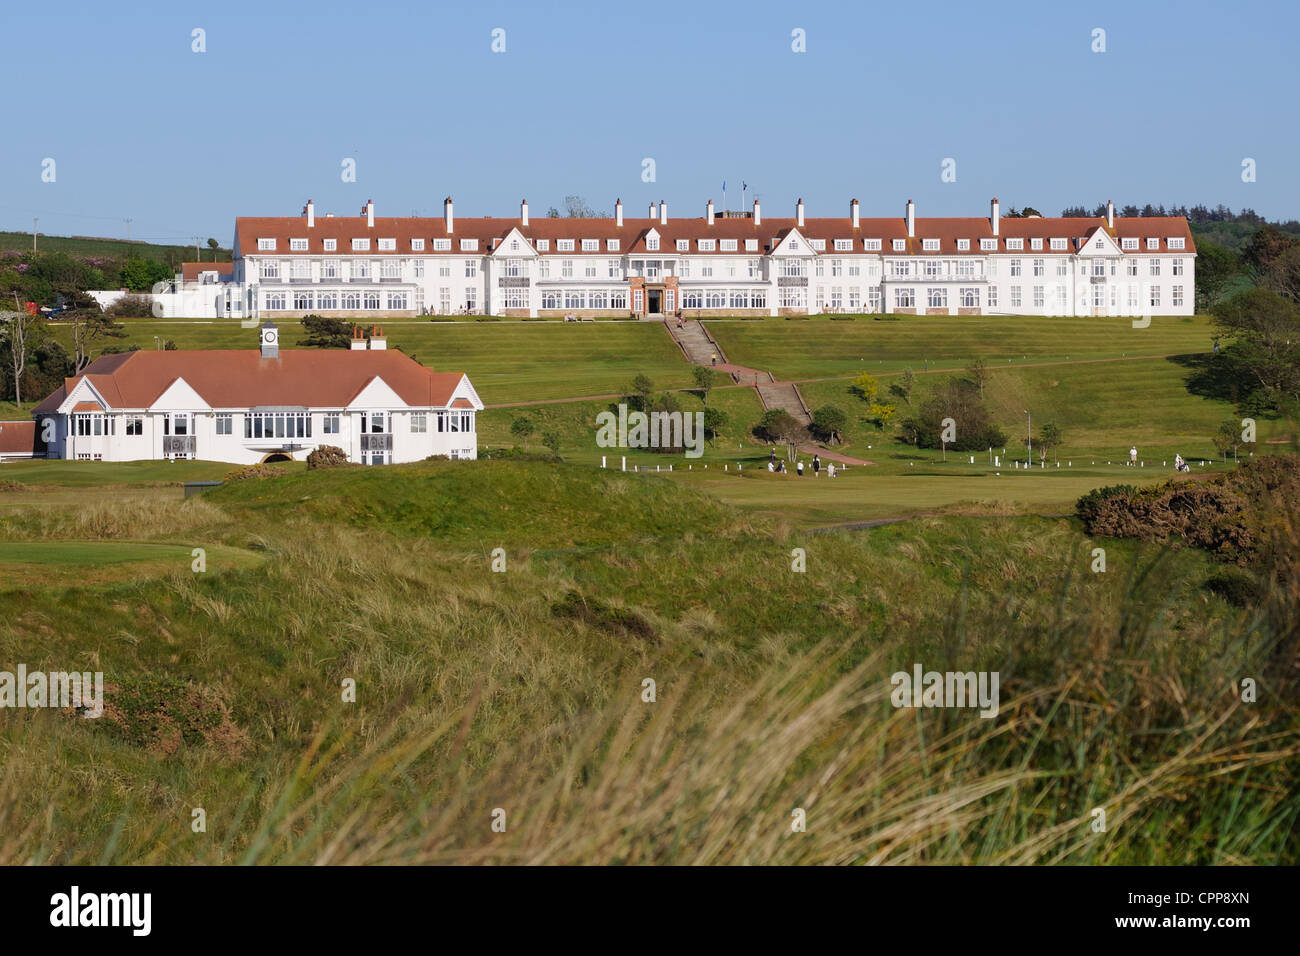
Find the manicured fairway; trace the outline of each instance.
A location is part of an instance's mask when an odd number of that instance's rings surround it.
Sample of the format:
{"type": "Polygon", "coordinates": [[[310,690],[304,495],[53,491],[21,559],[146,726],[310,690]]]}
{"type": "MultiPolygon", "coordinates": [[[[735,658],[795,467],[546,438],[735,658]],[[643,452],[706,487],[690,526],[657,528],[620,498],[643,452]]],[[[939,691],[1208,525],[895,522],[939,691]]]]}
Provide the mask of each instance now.
{"type": "Polygon", "coordinates": [[[849,322],[820,317],[803,320],[767,319],[760,321],[707,321],[706,326],[733,363],[770,370],[779,380],[853,376],[864,370],[875,373],[906,368],[965,367],[978,357],[996,367],[1036,361],[1206,352],[1213,347],[1209,317],[1156,317],[1147,328],[1133,328],[1130,318],[1102,318],[951,316],[892,316],[878,320],[866,315],[849,322]]]}
{"type": "MultiPolygon", "coordinates": [[[[660,323],[622,322],[567,323],[382,321],[390,349],[398,347],[433,369],[468,372],[481,398],[488,404],[614,393],[624,388],[639,372],[647,375],[660,387],[684,387],[690,383],[690,368],[660,323]]],[[[174,340],[180,349],[253,348],[256,344],[255,331],[240,328],[239,322],[124,320],[128,337],[113,341],[119,347],[155,348],[155,337],[174,340]]],[[[282,346],[290,348],[303,336],[298,322],[281,323],[282,346]]],[[[66,347],[70,347],[70,329],[56,325],[51,328],[66,347]]]]}

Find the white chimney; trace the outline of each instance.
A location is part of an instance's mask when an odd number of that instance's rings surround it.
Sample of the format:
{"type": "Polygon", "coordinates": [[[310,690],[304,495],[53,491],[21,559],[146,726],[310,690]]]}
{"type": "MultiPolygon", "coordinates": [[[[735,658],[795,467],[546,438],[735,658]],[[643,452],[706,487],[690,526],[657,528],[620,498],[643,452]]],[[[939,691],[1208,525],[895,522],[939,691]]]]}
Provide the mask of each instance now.
{"type": "Polygon", "coordinates": [[[350,350],[367,350],[367,343],[362,328],[354,325],[352,332],[352,339],[350,345],[350,350]]]}
{"type": "Polygon", "coordinates": [[[525,227],[529,226],[529,221],[528,204],[526,199],[521,200],[521,211],[520,218],[522,227],[525,227]]]}
{"type": "Polygon", "coordinates": [[[906,217],[907,235],[909,239],[915,238],[915,213],[913,200],[908,199],[906,209],[906,217]]]}
{"type": "Polygon", "coordinates": [[[860,209],[858,200],[855,198],[851,200],[850,209],[852,228],[856,229],[860,228],[860,209]]]}
{"type": "Polygon", "coordinates": [[[801,228],[805,225],[804,215],[804,206],[802,198],[798,198],[796,206],[796,216],[797,226],[801,228]]]}
{"type": "Polygon", "coordinates": [[[990,208],[990,220],[992,235],[996,238],[1000,233],[1000,206],[998,198],[994,197],[991,201],[990,208]]]}
{"type": "Polygon", "coordinates": [[[707,225],[712,226],[714,222],[715,214],[713,201],[709,198],[706,208],[706,217],[707,225]]]}
{"type": "Polygon", "coordinates": [[[662,200],[661,199],[659,207],[659,214],[660,224],[667,225],[668,221],[668,214],[666,201],[662,200]]]}
{"type": "Polygon", "coordinates": [[[372,350],[386,350],[386,340],[382,328],[378,326],[372,326],[369,347],[372,350]]]}
{"type": "Polygon", "coordinates": [[[367,223],[369,228],[374,228],[374,206],[373,201],[369,200],[368,199],[366,207],[367,223]]]}
{"type": "Polygon", "coordinates": [[[657,218],[657,213],[655,204],[651,202],[648,208],[648,218],[652,220],[657,218]]]}
{"type": "Polygon", "coordinates": [[[755,226],[761,225],[761,214],[760,203],[758,199],[755,199],[753,205],[753,212],[752,216],[755,226]]]}
{"type": "Polygon", "coordinates": [[[306,206],[307,228],[314,228],[314,203],[310,198],[307,202],[306,206]]]}
{"type": "Polygon", "coordinates": [[[449,196],[444,199],[444,211],[445,229],[448,234],[453,233],[454,229],[453,200],[449,196]]]}
{"type": "Polygon", "coordinates": [[[622,227],[623,223],[623,206],[620,199],[616,199],[615,212],[616,227],[622,227]]]}
{"type": "Polygon", "coordinates": [[[1113,201],[1108,200],[1107,205],[1107,227],[1114,229],[1114,206],[1113,201]]]}

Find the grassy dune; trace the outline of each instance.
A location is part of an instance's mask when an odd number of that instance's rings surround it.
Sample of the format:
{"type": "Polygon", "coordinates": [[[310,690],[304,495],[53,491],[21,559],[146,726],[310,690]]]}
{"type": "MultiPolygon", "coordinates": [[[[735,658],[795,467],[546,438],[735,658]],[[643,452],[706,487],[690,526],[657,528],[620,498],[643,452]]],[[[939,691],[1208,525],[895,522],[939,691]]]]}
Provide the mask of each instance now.
{"type": "Polygon", "coordinates": [[[1236,700],[1232,682],[1245,673],[1280,693],[1290,681],[1278,615],[1296,596],[1276,593],[1270,606],[1236,610],[1200,586],[1212,565],[1203,555],[1108,541],[1108,573],[1090,573],[1091,543],[1072,521],[1009,517],[928,518],[868,531],[807,535],[754,519],[664,478],[604,474],[582,466],[487,461],[323,472],[235,484],[184,502],[162,487],[103,526],[95,510],[116,507],[110,495],[92,490],[80,504],[46,508],[0,530],[6,548],[68,541],[73,527],[87,543],[133,540],[254,551],[262,563],[191,572],[187,552],[150,576],[79,591],[40,585],[0,593],[0,661],[105,671],[110,709],[98,722],[50,711],[0,711],[0,862],[1009,862],[1130,863],[1280,862],[1294,855],[1299,727],[1275,695],[1249,707],[1236,700]],[[890,674],[920,661],[928,669],[999,670],[1002,712],[992,720],[968,710],[900,710],[889,706],[890,674]],[[792,809],[808,811],[808,833],[790,832],[792,809]],[[1107,833],[1090,831],[1094,807],[1108,811],[1107,833]],[[493,809],[507,811],[507,834],[490,832],[493,809]],[[490,547],[507,551],[506,571],[491,570],[490,547]],[[791,571],[791,549],[806,549],[807,571],[791,571]],[[193,808],[207,811],[208,832],[192,832],[193,808]],[[356,703],[340,699],[346,678],[356,679],[356,703]],[[645,679],[655,680],[655,703],[643,702],[645,679]]]}

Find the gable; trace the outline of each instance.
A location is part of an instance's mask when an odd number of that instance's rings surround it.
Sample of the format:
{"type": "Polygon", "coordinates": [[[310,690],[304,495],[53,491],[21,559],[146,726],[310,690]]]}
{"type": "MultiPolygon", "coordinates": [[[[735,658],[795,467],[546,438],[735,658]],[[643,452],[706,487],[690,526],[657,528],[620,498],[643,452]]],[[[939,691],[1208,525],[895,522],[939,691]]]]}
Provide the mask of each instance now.
{"type": "Polygon", "coordinates": [[[352,409],[387,409],[408,407],[406,402],[379,376],[374,376],[345,407],[352,409]]]}
{"type": "Polygon", "coordinates": [[[1111,256],[1121,254],[1121,250],[1112,237],[1102,228],[1099,227],[1087,236],[1085,241],[1078,251],[1078,256],[1111,256]]]}
{"type": "Polygon", "coordinates": [[[167,411],[175,410],[186,411],[197,411],[208,410],[212,407],[201,395],[182,378],[177,378],[150,404],[149,409],[167,411]]]}

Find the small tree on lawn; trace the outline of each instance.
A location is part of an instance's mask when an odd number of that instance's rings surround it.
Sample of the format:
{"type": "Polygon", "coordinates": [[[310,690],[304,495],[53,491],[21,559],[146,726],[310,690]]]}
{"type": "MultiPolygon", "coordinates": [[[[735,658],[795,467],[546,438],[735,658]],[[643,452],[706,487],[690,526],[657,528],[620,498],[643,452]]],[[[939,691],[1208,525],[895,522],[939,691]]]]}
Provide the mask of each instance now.
{"type": "Polygon", "coordinates": [[[535,425],[531,418],[521,416],[514,419],[511,425],[511,433],[518,441],[524,441],[535,431],[535,425]]]}
{"type": "Polygon", "coordinates": [[[1231,418],[1221,423],[1215,435],[1215,440],[1222,455],[1226,459],[1230,453],[1234,460],[1236,460],[1238,447],[1242,443],[1239,423],[1231,418]]]}
{"type": "Polygon", "coordinates": [[[816,410],[812,416],[813,430],[818,438],[830,444],[836,444],[842,442],[842,432],[847,424],[847,416],[844,411],[833,405],[827,405],[816,410]]]}
{"type": "Polygon", "coordinates": [[[635,409],[643,411],[647,410],[654,387],[652,380],[644,374],[638,374],[633,380],[629,389],[630,393],[629,398],[632,400],[628,403],[633,405],[635,409]]]}
{"type": "Polygon", "coordinates": [[[547,431],[542,436],[542,444],[552,452],[552,454],[558,456],[561,440],[559,434],[555,432],[547,431]]]}
{"type": "Polygon", "coordinates": [[[891,394],[896,395],[906,403],[910,405],[910,397],[913,392],[915,385],[915,376],[913,370],[907,367],[896,382],[891,385],[889,390],[891,394]]]}
{"type": "Polygon", "coordinates": [[[715,372],[710,366],[693,366],[692,373],[696,388],[701,394],[702,401],[707,404],[708,395],[715,382],[715,372]]]}
{"type": "Polygon", "coordinates": [[[1038,446],[1040,450],[1040,460],[1045,461],[1049,451],[1053,453],[1054,462],[1057,458],[1056,453],[1062,443],[1063,438],[1061,430],[1053,421],[1043,425],[1038,440],[1038,446]]]}
{"type": "Polygon", "coordinates": [[[725,412],[715,407],[706,407],[703,411],[703,423],[706,438],[711,441],[715,441],[720,429],[727,424],[728,418],[725,412]]]}
{"type": "Polygon", "coordinates": [[[981,400],[984,396],[984,386],[987,379],[988,372],[986,364],[983,359],[976,359],[968,368],[972,381],[977,385],[981,400]]]}

